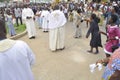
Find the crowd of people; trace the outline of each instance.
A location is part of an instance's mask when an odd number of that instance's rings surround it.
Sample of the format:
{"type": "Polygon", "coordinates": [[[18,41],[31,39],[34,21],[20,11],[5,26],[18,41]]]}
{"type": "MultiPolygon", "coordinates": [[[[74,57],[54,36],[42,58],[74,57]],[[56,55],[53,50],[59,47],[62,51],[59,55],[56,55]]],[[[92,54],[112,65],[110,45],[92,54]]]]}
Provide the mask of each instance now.
{"type": "MultiPolygon", "coordinates": [[[[15,17],[17,26],[24,24],[26,25],[26,29],[28,33],[28,38],[31,39],[35,39],[36,37],[36,28],[42,29],[43,32],[49,32],[49,47],[51,51],[54,51],[61,50],[65,49],[64,40],[65,36],[64,38],[65,32],[64,34],[65,29],[65,25],[67,21],[72,22],[74,27],[75,27],[74,38],[82,38],[82,34],[81,29],[82,31],[81,24],[86,21],[86,28],[89,28],[86,35],[87,39],[91,33],[90,48],[91,49],[87,51],[90,53],[98,54],[99,52],[98,46],[99,47],[103,47],[101,42],[101,34],[107,35],[106,36],[107,40],[104,49],[104,51],[106,55],[106,59],[98,60],[97,63],[106,63],[107,67],[106,65],[105,71],[103,75],[103,80],[120,80],[120,76],[119,78],[120,72],[120,51],[119,47],[120,31],[119,27],[120,21],[120,3],[118,2],[114,2],[114,1],[110,3],[109,2],[103,3],[96,3],[92,2],[88,3],[82,3],[84,2],[76,3],[72,2],[66,3],[58,3],[50,4],[52,3],[46,4],[33,4],[35,5],[26,4],[22,6],[17,5],[13,8],[5,8],[5,12],[4,17],[5,15],[5,21],[7,24],[9,30],[9,34],[12,36],[16,35],[15,28],[14,30],[13,17],[14,19],[15,17]],[[99,26],[104,26],[106,30],[106,32],[101,31],[99,30],[99,26]],[[95,50],[97,51],[93,52],[93,48],[97,49],[95,50]],[[105,22],[105,25],[102,23],[105,22]]],[[[13,69],[10,67],[8,68],[7,65],[11,59],[14,63],[11,63],[12,66],[16,64],[17,64],[15,69],[19,68],[20,73],[22,71],[19,67],[21,63],[22,65],[23,64],[24,69],[27,70],[26,73],[22,74],[17,75],[15,70],[11,72],[16,74],[19,79],[21,76],[21,80],[33,80],[33,77],[31,72],[30,67],[33,63],[35,58],[33,53],[27,45],[26,43],[19,41],[15,41],[6,39],[6,35],[5,24],[4,25],[1,19],[1,26],[4,27],[0,29],[0,46],[4,45],[4,43],[8,43],[8,44],[7,48],[2,48],[0,47],[1,59],[2,63],[5,62],[6,67],[3,67],[2,64],[0,66],[8,71],[13,69]],[[21,58],[21,62],[20,64],[16,62],[21,58]],[[27,64],[25,66],[23,60],[25,60],[27,64]],[[12,56],[13,54],[15,58],[11,58],[12,56]],[[20,51],[22,48],[24,52],[20,51]],[[26,75],[27,74],[26,78],[25,78],[24,74],[26,75]],[[8,62],[6,62],[2,60],[6,60],[8,62]],[[6,57],[3,55],[6,54],[6,57]],[[5,58],[9,58],[8,60],[5,58]],[[20,56],[22,56],[21,57],[17,57],[20,56]],[[27,57],[28,59],[25,58],[27,57]],[[28,75],[27,72],[29,73],[28,75]]],[[[0,80],[8,80],[7,78],[5,79],[4,76],[1,76],[5,74],[6,75],[3,70],[3,73],[0,73],[1,78],[0,76],[0,80]]],[[[14,76],[15,75],[11,75],[7,74],[12,80],[16,80],[10,77],[14,76]]]]}

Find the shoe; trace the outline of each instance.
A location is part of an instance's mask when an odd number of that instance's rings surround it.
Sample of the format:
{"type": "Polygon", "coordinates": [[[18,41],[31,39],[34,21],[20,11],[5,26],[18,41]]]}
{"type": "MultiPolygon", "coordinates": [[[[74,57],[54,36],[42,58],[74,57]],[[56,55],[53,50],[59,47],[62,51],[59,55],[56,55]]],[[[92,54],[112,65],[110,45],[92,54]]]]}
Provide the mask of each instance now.
{"type": "Polygon", "coordinates": [[[33,37],[28,38],[31,39],[33,39],[33,37]]]}
{"type": "Polygon", "coordinates": [[[76,38],[76,39],[80,37],[76,37],[74,35],[74,38],[76,38]]]}
{"type": "Polygon", "coordinates": [[[46,33],[49,31],[42,31],[46,33]]]}
{"type": "Polygon", "coordinates": [[[86,52],[92,53],[94,53],[90,50],[89,50],[86,52]]]}
{"type": "Polygon", "coordinates": [[[52,52],[56,52],[58,50],[51,50],[52,52]]]}
{"type": "Polygon", "coordinates": [[[32,36],[33,39],[35,39],[35,36],[32,36]]]}
{"type": "Polygon", "coordinates": [[[94,52],[94,54],[98,54],[100,52],[94,52]]]}
{"type": "Polygon", "coordinates": [[[58,50],[64,50],[66,48],[64,47],[60,49],[58,50]]]}
{"type": "Polygon", "coordinates": [[[44,31],[47,32],[49,31],[44,31]]]}
{"type": "Polygon", "coordinates": [[[13,36],[15,35],[11,35],[11,37],[13,36]]]}

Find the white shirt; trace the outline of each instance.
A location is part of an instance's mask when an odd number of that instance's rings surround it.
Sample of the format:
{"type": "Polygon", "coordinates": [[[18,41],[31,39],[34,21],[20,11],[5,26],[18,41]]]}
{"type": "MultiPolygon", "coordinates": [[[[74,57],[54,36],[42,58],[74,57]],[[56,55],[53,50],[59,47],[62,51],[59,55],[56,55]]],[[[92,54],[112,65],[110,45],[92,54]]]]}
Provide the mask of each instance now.
{"type": "Polygon", "coordinates": [[[26,19],[26,17],[32,17],[33,19],[34,15],[34,14],[31,8],[24,8],[22,11],[22,17],[25,21],[26,19]]]}
{"type": "Polygon", "coordinates": [[[20,8],[16,8],[14,9],[15,17],[22,17],[22,10],[20,8]]]}

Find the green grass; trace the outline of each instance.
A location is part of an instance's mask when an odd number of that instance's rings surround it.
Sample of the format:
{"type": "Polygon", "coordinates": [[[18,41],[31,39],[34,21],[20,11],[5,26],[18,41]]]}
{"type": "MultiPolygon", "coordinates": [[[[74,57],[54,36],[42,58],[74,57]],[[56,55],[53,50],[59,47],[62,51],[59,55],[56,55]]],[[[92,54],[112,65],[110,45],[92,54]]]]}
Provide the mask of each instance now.
{"type": "Polygon", "coordinates": [[[17,34],[21,33],[21,32],[25,31],[26,27],[25,24],[17,26],[15,25],[17,24],[14,24],[15,30],[17,34]]]}
{"type": "MultiPolygon", "coordinates": [[[[21,32],[25,31],[26,27],[25,24],[17,26],[17,24],[14,24],[14,29],[15,27],[16,34],[23,33],[21,32]]],[[[6,26],[7,33],[9,34],[8,31],[8,27],[6,26]]]]}

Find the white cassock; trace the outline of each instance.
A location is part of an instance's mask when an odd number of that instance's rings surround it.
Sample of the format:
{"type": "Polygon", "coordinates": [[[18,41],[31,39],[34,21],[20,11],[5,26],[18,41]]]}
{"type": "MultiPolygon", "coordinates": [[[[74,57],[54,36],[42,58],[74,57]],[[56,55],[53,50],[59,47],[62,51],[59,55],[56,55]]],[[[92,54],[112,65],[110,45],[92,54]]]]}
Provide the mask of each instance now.
{"type": "Polygon", "coordinates": [[[49,27],[49,46],[52,51],[54,51],[58,49],[63,49],[64,47],[64,29],[65,31],[64,26],[67,21],[65,16],[63,12],[59,10],[56,10],[52,12],[51,13],[49,17],[49,25],[48,23],[49,27]]]}
{"type": "MultiPolygon", "coordinates": [[[[40,27],[40,22],[39,24],[40,20],[40,17],[39,16],[35,16],[35,27],[36,25],[39,29],[40,27]]],[[[35,15],[38,15],[39,13],[39,11],[37,11],[35,15]]]]}
{"type": "Polygon", "coordinates": [[[24,8],[22,11],[22,17],[25,22],[28,34],[29,38],[36,35],[36,32],[34,20],[33,21],[34,14],[32,10],[33,9],[28,8],[24,8]],[[30,19],[25,18],[28,16],[29,17],[33,17],[30,19]]]}
{"type": "Polygon", "coordinates": [[[35,61],[35,57],[33,53],[26,43],[22,41],[16,41],[8,39],[6,39],[1,41],[0,42],[0,80],[34,80],[33,73],[32,75],[31,67],[34,63],[35,61]]]}
{"type": "Polygon", "coordinates": [[[51,13],[47,10],[43,10],[41,14],[42,20],[42,25],[43,31],[48,31],[48,18],[50,14],[51,13]]]}

